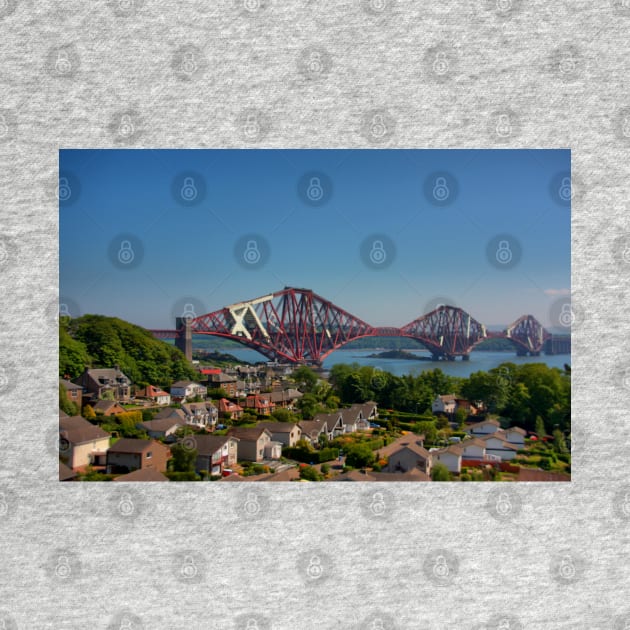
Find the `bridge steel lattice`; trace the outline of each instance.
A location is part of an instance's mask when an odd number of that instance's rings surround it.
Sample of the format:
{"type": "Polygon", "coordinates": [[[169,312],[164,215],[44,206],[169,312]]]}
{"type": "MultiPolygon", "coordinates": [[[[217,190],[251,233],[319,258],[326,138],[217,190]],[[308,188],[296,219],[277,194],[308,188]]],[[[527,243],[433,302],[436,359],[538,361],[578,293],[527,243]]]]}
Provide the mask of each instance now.
{"type": "Polygon", "coordinates": [[[319,365],[331,353],[354,340],[366,337],[394,336],[414,339],[426,347],[435,359],[453,360],[458,356],[465,360],[476,345],[489,338],[506,338],[513,343],[519,355],[539,355],[551,336],[532,315],[525,315],[500,332],[487,332],[486,327],[461,308],[443,305],[402,327],[374,327],[310,290],[287,287],[280,291],[225,307],[214,312],[187,318],[177,317],[175,330],[151,330],[156,338],[175,338],[176,344],[188,357],[192,359],[192,335],[209,335],[231,339],[257,351],[270,360],[283,362],[319,365]]]}

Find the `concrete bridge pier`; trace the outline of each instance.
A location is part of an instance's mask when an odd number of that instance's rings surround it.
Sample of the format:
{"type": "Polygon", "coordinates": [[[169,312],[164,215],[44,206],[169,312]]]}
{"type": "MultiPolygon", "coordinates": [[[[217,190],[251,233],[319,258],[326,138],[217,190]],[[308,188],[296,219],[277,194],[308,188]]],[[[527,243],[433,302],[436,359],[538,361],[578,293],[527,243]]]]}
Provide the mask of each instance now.
{"type": "Polygon", "coordinates": [[[176,327],[178,334],[175,340],[175,345],[185,354],[187,361],[192,361],[192,333],[189,318],[176,317],[176,327]]]}

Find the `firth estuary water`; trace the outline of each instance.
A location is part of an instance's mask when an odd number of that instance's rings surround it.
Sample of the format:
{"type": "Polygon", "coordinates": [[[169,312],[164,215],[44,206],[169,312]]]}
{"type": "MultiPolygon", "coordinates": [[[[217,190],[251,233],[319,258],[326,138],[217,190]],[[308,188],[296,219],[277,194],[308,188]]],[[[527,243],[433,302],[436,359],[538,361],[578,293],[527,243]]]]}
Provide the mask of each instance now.
{"type": "MultiPolygon", "coordinates": [[[[435,361],[425,360],[431,356],[428,351],[413,349],[407,351],[418,356],[418,361],[407,359],[391,359],[370,357],[371,354],[378,354],[380,350],[374,349],[364,350],[342,349],[336,351],[324,360],[323,365],[324,369],[329,369],[337,363],[356,363],[362,366],[366,365],[375,367],[399,376],[406,374],[417,374],[423,371],[439,368],[446,374],[459,377],[466,377],[477,371],[486,371],[498,366],[502,363],[511,362],[518,365],[528,363],[544,363],[551,367],[563,368],[565,363],[571,365],[571,355],[567,354],[557,355],[541,355],[537,357],[520,357],[511,352],[481,351],[471,351],[469,362],[458,359],[454,361],[435,361]]],[[[240,360],[254,363],[265,360],[258,352],[244,348],[240,349],[229,349],[229,353],[240,360]]]]}

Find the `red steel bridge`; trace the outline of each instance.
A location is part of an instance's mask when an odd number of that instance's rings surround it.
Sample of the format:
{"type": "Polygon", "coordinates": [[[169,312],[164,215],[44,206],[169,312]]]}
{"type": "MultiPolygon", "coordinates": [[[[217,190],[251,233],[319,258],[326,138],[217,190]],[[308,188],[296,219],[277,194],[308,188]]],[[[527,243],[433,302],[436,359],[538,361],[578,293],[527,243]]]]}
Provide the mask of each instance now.
{"type": "Polygon", "coordinates": [[[151,330],[154,336],[161,339],[174,338],[177,346],[184,352],[188,359],[192,359],[192,335],[212,335],[236,341],[258,352],[273,361],[320,365],[329,354],[354,340],[367,337],[403,337],[413,339],[425,346],[435,359],[453,360],[458,356],[465,360],[476,345],[488,338],[504,338],[512,341],[518,355],[539,355],[551,336],[531,314],[522,316],[501,332],[487,332],[486,327],[461,308],[443,305],[401,327],[374,327],[310,290],[288,287],[280,291],[247,301],[234,304],[204,315],[176,318],[176,330],[151,330]]]}

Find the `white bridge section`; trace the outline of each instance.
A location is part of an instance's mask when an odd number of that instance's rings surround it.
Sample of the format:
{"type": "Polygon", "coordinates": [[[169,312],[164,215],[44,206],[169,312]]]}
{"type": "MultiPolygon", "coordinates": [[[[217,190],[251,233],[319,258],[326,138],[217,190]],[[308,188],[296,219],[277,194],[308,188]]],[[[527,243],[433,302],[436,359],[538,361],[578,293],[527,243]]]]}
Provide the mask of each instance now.
{"type": "Polygon", "coordinates": [[[272,294],[249,301],[235,304],[226,307],[232,316],[234,323],[230,331],[234,335],[243,336],[252,341],[252,336],[248,329],[246,324],[253,325],[257,328],[266,339],[270,340],[270,335],[262,323],[257,314],[254,307],[258,304],[270,301],[274,298],[272,294]]]}

